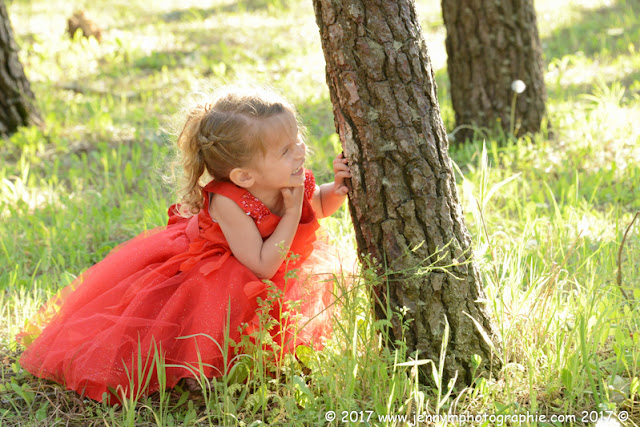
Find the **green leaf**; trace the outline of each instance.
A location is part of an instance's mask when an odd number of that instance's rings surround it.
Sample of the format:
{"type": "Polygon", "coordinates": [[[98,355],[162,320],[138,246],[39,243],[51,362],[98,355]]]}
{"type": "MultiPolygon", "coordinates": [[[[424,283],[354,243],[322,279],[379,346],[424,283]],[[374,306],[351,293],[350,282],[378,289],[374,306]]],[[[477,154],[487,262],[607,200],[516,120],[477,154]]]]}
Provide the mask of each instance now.
{"type": "Polygon", "coordinates": [[[398,363],[397,363],[393,366],[400,367],[406,367],[410,366],[411,367],[423,365],[429,363],[429,362],[434,363],[429,359],[421,359],[419,360],[411,360],[406,362],[398,363]]]}
{"type": "Polygon", "coordinates": [[[134,177],[134,172],[132,167],[131,162],[127,162],[125,166],[124,173],[125,178],[127,182],[127,184],[131,185],[134,177]]]}
{"type": "Polygon", "coordinates": [[[449,398],[452,392],[458,376],[458,371],[456,371],[454,377],[449,380],[447,387],[447,391],[440,401],[438,403],[438,408],[442,408],[445,404],[449,398]]]}
{"type": "Polygon", "coordinates": [[[309,389],[303,378],[297,375],[296,374],[293,378],[293,384],[303,393],[311,399],[313,400],[315,398],[313,394],[309,389]]]}
{"type": "Polygon", "coordinates": [[[296,355],[301,362],[306,366],[309,367],[311,363],[315,356],[314,350],[307,346],[298,345],[295,350],[296,355]]]}
{"type": "Polygon", "coordinates": [[[640,391],[640,382],[638,378],[639,377],[633,377],[632,381],[631,379],[630,390],[630,395],[633,396],[640,391]]]}
{"type": "Polygon", "coordinates": [[[483,201],[483,211],[484,211],[488,202],[492,197],[499,189],[507,184],[512,181],[520,177],[523,174],[520,172],[494,185],[489,191],[485,197],[483,201]]]}
{"type": "Polygon", "coordinates": [[[36,420],[41,421],[42,421],[47,418],[47,410],[49,403],[48,401],[45,401],[39,408],[36,412],[35,415],[36,420]]]}
{"type": "Polygon", "coordinates": [[[562,383],[565,387],[566,389],[570,391],[572,390],[573,380],[571,371],[565,368],[563,368],[560,373],[560,378],[562,383]]]}
{"type": "MultiPolygon", "coordinates": [[[[183,425],[187,425],[193,421],[196,420],[197,416],[197,415],[194,409],[192,408],[190,408],[185,415],[183,421],[183,425]]],[[[191,402],[193,401],[188,401],[191,402]]]]}
{"type": "Polygon", "coordinates": [[[35,396],[34,393],[31,392],[25,389],[26,385],[22,386],[25,388],[20,387],[17,383],[13,382],[12,381],[11,386],[14,392],[24,399],[26,403],[30,405],[32,403],[35,396]]]}
{"type": "Polygon", "coordinates": [[[504,414],[507,413],[511,405],[509,404],[506,405],[498,402],[495,402],[494,405],[496,409],[496,415],[500,414],[504,414]]]}
{"type": "Polygon", "coordinates": [[[189,390],[185,390],[181,395],[178,401],[175,406],[176,408],[179,407],[185,403],[189,397],[190,393],[190,391],[189,390]]]}
{"type": "Polygon", "coordinates": [[[260,409],[264,410],[268,400],[268,391],[267,384],[263,383],[258,389],[254,395],[257,396],[257,407],[260,409]]]}
{"type": "Polygon", "coordinates": [[[249,370],[247,366],[243,363],[238,363],[233,365],[229,372],[227,376],[227,384],[234,384],[243,383],[249,375],[249,370]]]}

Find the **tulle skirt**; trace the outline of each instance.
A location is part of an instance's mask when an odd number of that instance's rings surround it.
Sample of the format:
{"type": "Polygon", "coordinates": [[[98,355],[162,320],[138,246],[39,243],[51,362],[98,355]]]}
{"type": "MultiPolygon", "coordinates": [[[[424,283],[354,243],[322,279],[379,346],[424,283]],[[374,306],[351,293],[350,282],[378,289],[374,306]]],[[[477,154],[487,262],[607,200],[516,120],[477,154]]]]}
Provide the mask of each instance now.
{"type": "Polygon", "coordinates": [[[21,365],[36,376],[52,380],[95,400],[116,403],[123,397],[134,397],[155,391],[160,387],[174,387],[181,378],[222,376],[245,350],[239,343],[263,326],[265,317],[277,324],[268,331],[281,349],[280,354],[293,351],[297,345],[304,344],[321,348],[323,339],[330,333],[334,292],[333,275],[324,273],[336,268],[336,260],[332,249],[324,243],[314,242],[314,253],[302,263],[291,262],[294,272],[279,271],[270,283],[261,281],[233,257],[228,248],[196,240],[189,236],[189,220],[146,232],[114,249],[105,259],[89,269],[45,304],[18,337],[27,347],[20,360],[21,365]]]}

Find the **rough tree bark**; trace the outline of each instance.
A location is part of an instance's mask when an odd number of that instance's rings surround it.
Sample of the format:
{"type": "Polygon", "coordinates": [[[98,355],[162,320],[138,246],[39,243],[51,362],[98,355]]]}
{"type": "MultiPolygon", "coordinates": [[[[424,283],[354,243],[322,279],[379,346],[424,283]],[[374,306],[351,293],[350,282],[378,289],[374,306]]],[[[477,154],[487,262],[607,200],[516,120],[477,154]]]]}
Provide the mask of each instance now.
{"type": "Polygon", "coordinates": [[[33,94],[18,57],[18,47],[13,37],[13,33],[4,0],[0,0],[0,135],[14,133],[19,126],[31,124],[40,124],[41,120],[35,108],[33,94]]]}
{"type": "Polygon", "coordinates": [[[514,131],[517,135],[538,132],[545,112],[546,92],[543,71],[542,51],[539,39],[533,0],[497,0],[485,1],[463,0],[442,0],[442,13],[447,32],[446,44],[448,72],[451,84],[451,94],[458,130],[455,140],[463,140],[473,137],[473,126],[492,129],[497,125],[507,132],[514,131]],[[511,86],[515,80],[522,80],[526,85],[525,93],[518,95],[514,112],[515,120],[511,123],[513,92],[511,86]]]}
{"type": "MultiPolygon", "coordinates": [[[[435,79],[412,0],[313,0],[326,62],[327,81],[333,106],[336,126],[352,171],[349,205],[355,230],[359,253],[369,254],[394,271],[411,271],[435,262],[434,269],[424,274],[393,274],[377,291],[381,302],[376,309],[378,317],[384,318],[387,304],[395,313],[408,307],[409,329],[404,334],[410,352],[418,351],[418,358],[437,361],[447,318],[451,331],[445,367],[447,377],[452,378],[456,372],[467,385],[471,380],[470,358],[476,353],[482,357],[481,371],[498,366],[491,349],[470,317],[474,319],[485,334],[500,348],[483,301],[485,297],[478,272],[473,263],[470,236],[464,224],[448,149],[448,143],[437,100],[435,79]]],[[[394,315],[391,342],[403,335],[399,317],[394,315]]]]}

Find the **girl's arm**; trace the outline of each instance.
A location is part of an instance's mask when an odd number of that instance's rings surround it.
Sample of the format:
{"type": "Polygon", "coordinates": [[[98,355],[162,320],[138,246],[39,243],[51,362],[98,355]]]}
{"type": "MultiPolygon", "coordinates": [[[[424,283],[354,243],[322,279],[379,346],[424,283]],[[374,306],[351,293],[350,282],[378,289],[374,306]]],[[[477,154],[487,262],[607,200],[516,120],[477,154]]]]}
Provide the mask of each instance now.
{"type": "Polygon", "coordinates": [[[259,279],[269,279],[274,276],[288,252],[296,232],[300,220],[304,190],[304,186],[288,188],[282,190],[285,208],[285,213],[274,231],[267,240],[263,240],[252,218],[245,213],[235,202],[228,198],[214,193],[211,203],[211,212],[215,212],[215,219],[219,224],[224,235],[235,258],[256,275],[259,279]]]}
{"type": "Polygon", "coordinates": [[[345,179],[350,178],[351,173],[343,154],[339,154],[333,161],[334,177],[334,182],[330,183],[324,184],[316,188],[311,200],[311,205],[315,213],[317,218],[323,218],[331,215],[338,210],[343,203],[347,195],[348,189],[345,183],[345,179]]]}

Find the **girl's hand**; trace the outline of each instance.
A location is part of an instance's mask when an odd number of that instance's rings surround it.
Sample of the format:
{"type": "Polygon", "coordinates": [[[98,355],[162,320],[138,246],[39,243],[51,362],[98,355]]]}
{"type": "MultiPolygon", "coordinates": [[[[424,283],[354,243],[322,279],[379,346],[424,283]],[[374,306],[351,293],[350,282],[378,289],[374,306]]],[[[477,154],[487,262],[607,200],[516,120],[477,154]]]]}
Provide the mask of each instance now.
{"type": "Polygon", "coordinates": [[[288,253],[294,238],[300,219],[304,194],[304,186],[281,189],[283,200],[283,206],[286,210],[272,234],[267,239],[263,239],[253,219],[244,212],[236,202],[220,194],[214,194],[210,206],[210,212],[214,213],[217,221],[224,235],[235,258],[252,272],[260,279],[271,279],[282,264],[284,256],[288,253]]]}
{"type": "Polygon", "coordinates": [[[288,187],[281,190],[285,212],[285,214],[289,213],[293,213],[299,215],[301,213],[305,187],[303,186],[297,186],[295,187],[288,187]]]}
{"type": "Polygon", "coordinates": [[[348,190],[345,180],[353,177],[344,154],[340,154],[333,160],[334,176],[334,182],[327,183],[317,187],[310,201],[312,207],[317,218],[323,218],[332,214],[338,210],[345,200],[348,190]]]}
{"type": "Polygon", "coordinates": [[[348,188],[345,183],[345,179],[351,178],[351,174],[350,169],[347,163],[349,161],[345,158],[343,153],[341,153],[333,160],[334,177],[334,192],[339,195],[346,195],[348,192],[348,188]]]}

